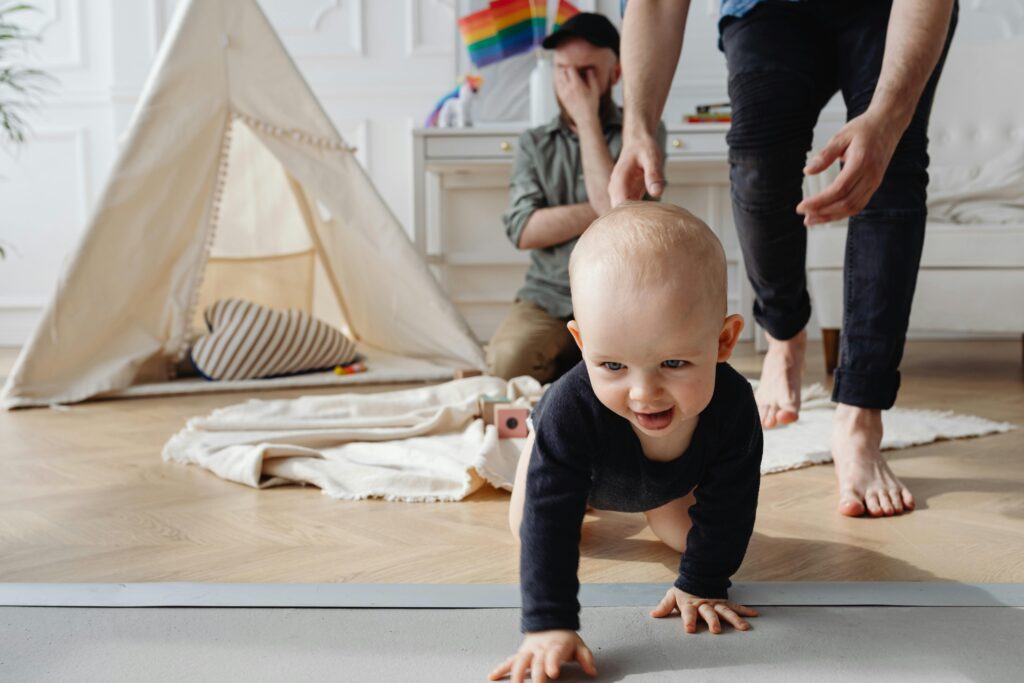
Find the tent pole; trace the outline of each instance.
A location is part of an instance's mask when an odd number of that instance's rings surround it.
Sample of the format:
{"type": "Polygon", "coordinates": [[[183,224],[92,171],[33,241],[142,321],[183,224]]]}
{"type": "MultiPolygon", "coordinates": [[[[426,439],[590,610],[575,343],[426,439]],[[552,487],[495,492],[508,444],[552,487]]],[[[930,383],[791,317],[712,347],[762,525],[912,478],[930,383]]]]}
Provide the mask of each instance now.
{"type": "Polygon", "coordinates": [[[301,186],[290,173],[286,173],[289,185],[294,196],[310,237],[318,254],[338,303],[346,325],[354,341],[358,343],[361,339],[353,324],[352,319],[336,278],[331,264],[327,257],[323,244],[317,231],[312,210],[301,186]]]}

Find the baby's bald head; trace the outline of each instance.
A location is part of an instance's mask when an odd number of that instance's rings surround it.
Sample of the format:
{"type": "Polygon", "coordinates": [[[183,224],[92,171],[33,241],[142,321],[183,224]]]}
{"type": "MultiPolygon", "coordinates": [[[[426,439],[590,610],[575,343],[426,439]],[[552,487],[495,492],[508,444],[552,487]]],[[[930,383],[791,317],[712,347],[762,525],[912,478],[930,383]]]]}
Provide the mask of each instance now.
{"type": "Polygon", "coordinates": [[[580,302],[577,292],[586,289],[613,285],[642,292],[653,287],[675,287],[687,298],[691,310],[701,309],[706,315],[718,318],[718,323],[727,313],[727,291],[725,255],[721,243],[707,225],[685,209],[667,203],[645,202],[625,202],[598,219],[581,236],[572,253],[569,266],[570,284],[575,310],[580,302]]]}

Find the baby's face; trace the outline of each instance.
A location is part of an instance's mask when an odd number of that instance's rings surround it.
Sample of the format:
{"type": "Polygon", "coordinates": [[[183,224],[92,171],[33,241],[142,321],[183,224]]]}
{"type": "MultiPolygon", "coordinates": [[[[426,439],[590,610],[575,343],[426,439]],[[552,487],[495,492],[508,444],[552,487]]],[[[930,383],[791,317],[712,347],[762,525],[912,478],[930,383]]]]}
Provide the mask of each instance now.
{"type": "Polygon", "coordinates": [[[683,426],[695,420],[711,400],[719,354],[719,339],[724,320],[707,306],[682,292],[676,282],[639,290],[619,287],[606,282],[588,282],[575,293],[575,328],[595,394],[606,407],[629,421],[637,433],[654,438],[671,437],[683,426]]]}

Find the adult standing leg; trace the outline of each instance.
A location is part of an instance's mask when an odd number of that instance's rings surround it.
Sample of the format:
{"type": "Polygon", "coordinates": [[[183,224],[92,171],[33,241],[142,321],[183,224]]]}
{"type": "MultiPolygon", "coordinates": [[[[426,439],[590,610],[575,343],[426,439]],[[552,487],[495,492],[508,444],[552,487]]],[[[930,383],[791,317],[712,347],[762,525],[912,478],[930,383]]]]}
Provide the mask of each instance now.
{"type": "MultiPolygon", "coordinates": [[[[955,7],[943,52],[922,93],[910,123],[900,139],[880,185],[864,209],[850,218],[844,266],[844,316],[839,367],[836,372],[832,399],[838,403],[833,430],[833,453],[838,481],[840,513],[848,515],[892,516],[914,508],[913,494],[894,475],[881,453],[882,425],[881,411],[893,407],[900,382],[899,372],[925,232],[926,210],[928,123],[934,93],[956,21],[955,7]]],[[[848,5],[851,14],[835,27],[839,59],[839,80],[850,120],[867,111],[879,81],[892,0],[870,0],[848,5]]]]}
{"type": "Polygon", "coordinates": [[[727,19],[721,30],[729,71],[729,93],[732,105],[732,122],[728,136],[733,214],[749,279],[756,295],[754,317],[766,331],[769,346],[756,396],[763,426],[767,428],[797,420],[810,304],[805,278],[806,228],[795,209],[802,197],[803,171],[819,112],[838,88],[834,38],[803,3],[762,3],[741,18],[727,19]]]}

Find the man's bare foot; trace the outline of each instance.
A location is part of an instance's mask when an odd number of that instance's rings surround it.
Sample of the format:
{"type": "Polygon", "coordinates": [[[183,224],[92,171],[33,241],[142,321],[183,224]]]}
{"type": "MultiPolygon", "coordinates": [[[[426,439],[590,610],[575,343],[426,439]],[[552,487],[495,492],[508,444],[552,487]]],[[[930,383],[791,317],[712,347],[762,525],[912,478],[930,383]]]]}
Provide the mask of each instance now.
{"type": "Polygon", "coordinates": [[[880,446],[883,434],[881,411],[856,407],[839,403],[834,415],[832,438],[832,451],[838,483],[840,514],[854,517],[861,516],[867,513],[874,517],[899,515],[914,509],[914,499],[909,491],[892,472],[881,453],[880,446]]]}
{"type": "Polygon", "coordinates": [[[770,428],[795,422],[799,416],[801,382],[804,365],[807,337],[806,331],[802,331],[791,339],[783,341],[775,339],[766,332],[765,336],[768,342],[768,350],[763,363],[761,377],[755,395],[763,428],[770,428]]]}

